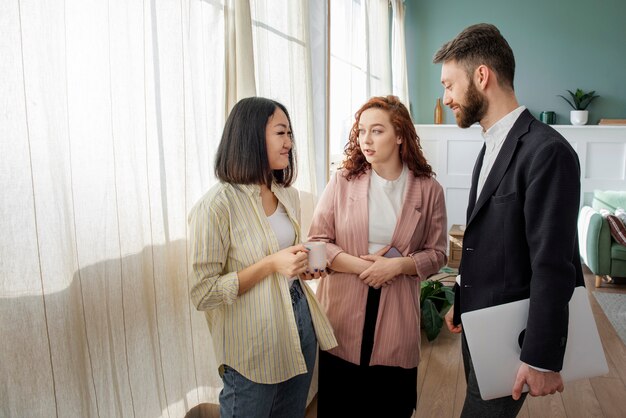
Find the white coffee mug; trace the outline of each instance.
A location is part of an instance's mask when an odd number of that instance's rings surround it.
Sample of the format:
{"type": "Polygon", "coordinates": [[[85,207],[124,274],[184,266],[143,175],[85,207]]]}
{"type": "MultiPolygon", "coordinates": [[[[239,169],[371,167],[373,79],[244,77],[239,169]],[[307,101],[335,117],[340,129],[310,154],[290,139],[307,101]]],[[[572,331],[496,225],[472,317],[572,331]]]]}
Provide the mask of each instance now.
{"type": "Polygon", "coordinates": [[[324,242],[313,241],[304,243],[304,246],[309,250],[308,255],[308,267],[311,272],[315,272],[316,268],[319,271],[325,269],[327,264],[326,253],[326,243],[324,242]]]}

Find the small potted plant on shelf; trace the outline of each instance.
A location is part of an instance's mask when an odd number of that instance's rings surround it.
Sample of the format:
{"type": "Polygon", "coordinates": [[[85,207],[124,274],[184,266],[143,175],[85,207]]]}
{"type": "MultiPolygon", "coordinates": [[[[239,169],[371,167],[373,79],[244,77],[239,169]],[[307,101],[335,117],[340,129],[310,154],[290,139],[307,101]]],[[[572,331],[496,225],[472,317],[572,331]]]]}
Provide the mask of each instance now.
{"type": "Polygon", "coordinates": [[[439,334],[444,323],[444,319],[445,315],[454,303],[454,293],[452,287],[446,285],[441,279],[427,279],[421,283],[420,301],[421,309],[421,322],[422,326],[425,331],[428,341],[433,341],[439,334]]]}
{"type": "Polygon", "coordinates": [[[592,101],[599,96],[595,95],[595,91],[585,93],[582,89],[578,89],[574,92],[567,90],[571,97],[571,101],[563,95],[558,96],[562,98],[574,109],[570,113],[570,120],[573,125],[585,125],[588,120],[588,113],[587,108],[592,101]]]}

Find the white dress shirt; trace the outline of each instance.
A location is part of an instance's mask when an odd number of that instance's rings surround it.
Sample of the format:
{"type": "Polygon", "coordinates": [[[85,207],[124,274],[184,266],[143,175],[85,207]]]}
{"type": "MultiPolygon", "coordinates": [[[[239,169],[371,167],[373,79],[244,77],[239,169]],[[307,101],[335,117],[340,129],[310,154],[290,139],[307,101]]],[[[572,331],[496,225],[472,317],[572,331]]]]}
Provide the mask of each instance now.
{"type": "Polygon", "coordinates": [[[478,181],[477,188],[476,199],[479,197],[485,182],[508,134],[515,122],[526,108],[525,106],[520,106],[512,111],[497,122],[486,131],[482,131],[482,135],[485,141],[485,153],[478,181]]]}

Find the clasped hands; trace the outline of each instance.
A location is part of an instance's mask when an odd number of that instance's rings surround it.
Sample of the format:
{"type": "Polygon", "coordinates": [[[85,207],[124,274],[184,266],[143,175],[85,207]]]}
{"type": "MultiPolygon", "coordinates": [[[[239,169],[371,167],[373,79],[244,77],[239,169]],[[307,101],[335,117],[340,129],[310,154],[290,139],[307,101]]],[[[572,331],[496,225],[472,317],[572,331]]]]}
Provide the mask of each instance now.
{"type": "Polygon", "coordinates": [[[376,289],[390,285],[395,280],[397,276],[401,274],[401,268],[397,262],[397,259],[383,257],[384,255],[390,248],[390,246],[386,246],[373,254],[363,255],[358,258],[371,262],[371,263],[358,277],[367,285],[376,289]]]}

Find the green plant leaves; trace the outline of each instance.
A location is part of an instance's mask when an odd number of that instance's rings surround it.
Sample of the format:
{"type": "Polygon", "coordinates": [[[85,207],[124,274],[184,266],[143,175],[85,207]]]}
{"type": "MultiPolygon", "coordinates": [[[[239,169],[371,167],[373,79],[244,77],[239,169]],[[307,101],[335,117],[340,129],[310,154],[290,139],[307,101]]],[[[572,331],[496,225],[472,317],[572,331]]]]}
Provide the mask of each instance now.
{"type": "Polygon", "coordinates": [[[567,90],[571,97],[572,101],[562,95],[557,95],[562,98],[575,110],[585,110],[593,100],[600,96],[595,95],[595,91],[593,91],[586,93],[581,89],[577,89],[575,93],[570,90],[567,90]]]}
{"type": "Polygon", "coordinates": [[[576,105],[569,100],[565,97],[561,95],[557,95],[562,98],[575,110],[577,110],[576,105]]]}
{"type": "Polygon", "coordinates": [[[421,308],[421,313],[422,321],[426,334],[428,341],[433,341],[438,335],[443,325],[443,318],[439,314],[438,310],[437,310],[433,301],[427,298],[421,308]]]}
{"type": "Polygon", "coordinates": [[[445,315],[454,303],[454,293],[451,287],[444,285],[440,280],[426,280],[421,283],[421,290],[420,297],[422,325],[425,331],[428,341],[433,341],[439,334],[443,325],[445,315]]]}

